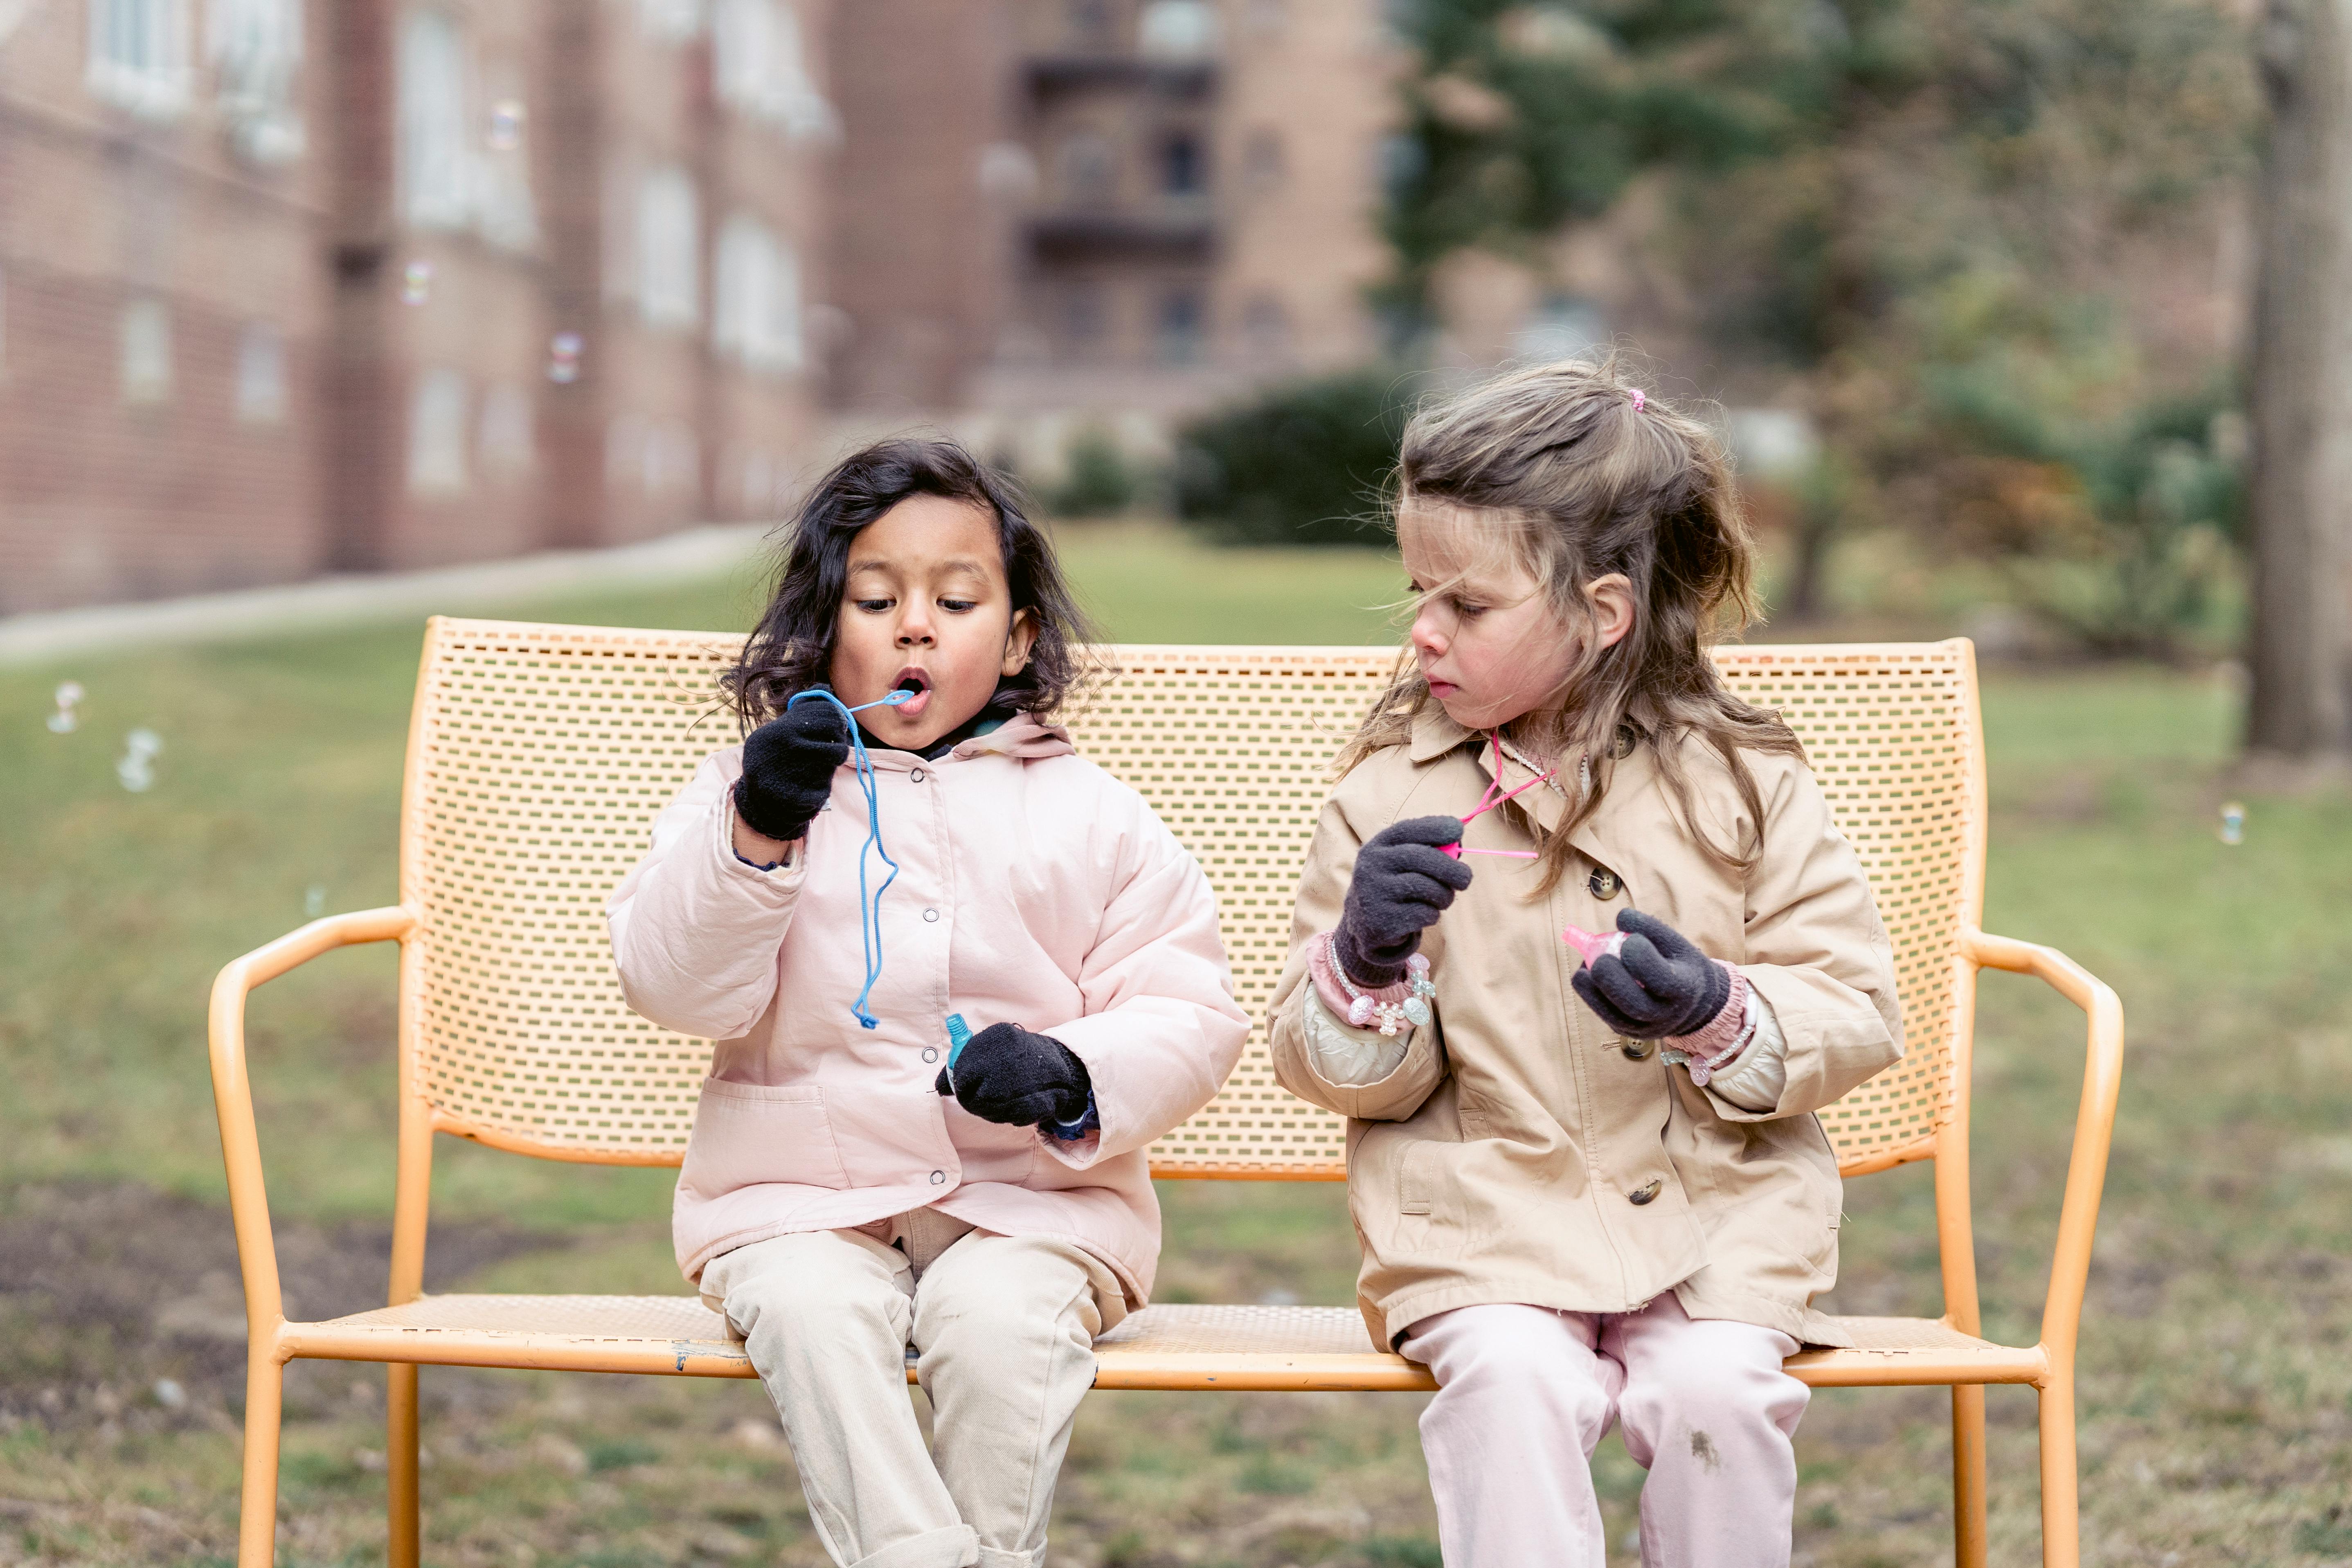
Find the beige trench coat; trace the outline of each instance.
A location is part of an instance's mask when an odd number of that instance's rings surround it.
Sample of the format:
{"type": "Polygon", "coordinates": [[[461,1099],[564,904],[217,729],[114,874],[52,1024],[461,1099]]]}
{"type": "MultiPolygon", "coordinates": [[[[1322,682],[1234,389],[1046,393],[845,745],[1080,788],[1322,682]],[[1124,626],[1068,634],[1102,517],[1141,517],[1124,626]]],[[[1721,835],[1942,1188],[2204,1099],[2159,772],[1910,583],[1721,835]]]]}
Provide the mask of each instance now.
{"type": "MultiPolygon", "coordinates": [[[[1376,1341],[1389,1346],[1417,1320],[1463,1305],[1517,1302],[1588,1312],[1630,1312],[1671,1289],[1690,1316],[1750,1321],[1816,1344],[1847,1342],[1811,1300],[1834,1284],[1842,1187],[1832,1150],[1814,1112],[1900,1058],[1902,1033],[1891,947],[1855,852],[1835,826],[1811,771],[1794,757],[1749,754],[1766,811],[1762,859],[1745,876],[1704,853],[1682,823],[1646,743],[1615,764],[1601,806],[1572,836],[1576,869],[1539,900],[1534,862],[1475,857],[1475,881],[1423,938],[1436,988],[1433,1026],[1416,1030],[1403,1061],[1381,1081],[1350,1088],[1320,1078],[1306,1044],[1307,941],[1337,925],[1359,846],[1398,819],[1472,811],[1491,778],[1491,749],[1435,711],[1404,745],[1371,757],[1341,781],[1321,814],[1297,899],[1291,960],[1276,995],[1270,1041],[1279,1080],[1305,1099],[1349,1116],[1349,1202],[1364,1250],[1359,1302],[1376,1341]],[[1787,1088],[1772,1110],[1747,1111],[1696,1086],[1646,1042],[1619,1041],[1569,986],[1580,957],[1558,934],[1565,924],[1606,931],[1629,905],[1667,921],[1710,954],[1738,965],[1773,1009],[1787,1041],[1787,1088]]],[[[1471,823],[1465,843],[1492,848],[1531,848],[1564,818],[1566,801],[1542,785],[1471,823]]],[[[1697,808],[1717,842],[1754,842],[1728,770],[1702,743],[1685,752],[1697,808]]],[[[1506,787],[1528,776],[1507,759],[1506,787]]]]}

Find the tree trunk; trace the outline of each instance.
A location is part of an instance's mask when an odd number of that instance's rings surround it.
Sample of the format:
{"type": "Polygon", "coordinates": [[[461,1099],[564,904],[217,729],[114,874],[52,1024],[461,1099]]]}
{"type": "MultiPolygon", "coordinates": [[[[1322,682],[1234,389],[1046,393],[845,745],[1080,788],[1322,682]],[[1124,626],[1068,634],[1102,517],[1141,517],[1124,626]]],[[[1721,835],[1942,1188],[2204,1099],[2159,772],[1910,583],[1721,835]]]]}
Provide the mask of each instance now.
{"type": "Polygon", "coordinates": [[[2259,50],[2271,121],[2257,216],[2260,254],[2253,321],[2250,509],[2252,541],[2252,697],[2246,740],[2252,748],[2298,757],[2352,752],[2352,0],[2268,0],[2259,50]]]}

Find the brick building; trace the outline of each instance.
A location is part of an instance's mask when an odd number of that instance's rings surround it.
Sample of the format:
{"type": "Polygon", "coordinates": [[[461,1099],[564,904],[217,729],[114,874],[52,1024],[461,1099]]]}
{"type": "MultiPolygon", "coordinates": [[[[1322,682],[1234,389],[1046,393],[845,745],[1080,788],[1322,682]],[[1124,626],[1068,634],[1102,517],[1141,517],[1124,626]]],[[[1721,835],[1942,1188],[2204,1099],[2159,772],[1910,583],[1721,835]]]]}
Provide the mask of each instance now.
{"type": "Polygon", "coordinates": [[[1035,465],[1050,468],[1073,422],[1107,421],[1146,447],[1170,418],[1270,378],[1364,361],[1381,346],[1366,293],[1386,265],[1375,222],[1398,52],[1374,0],[896,0],[846,10],[839,20],[838,70],[847,129],[834,239],[836,301],[849,320],[837,402],[878,422],[911,412],[956,411],[1035,465]],[[913,213],[941,219],[909,231],[913,213]]]}
{"type": "Polygon", "coordinates": [[[807,300],[821,298],[826,179],[840,128],[824,78],[829,0],[55,0],[0,8],[0,613],[296,579],[324,570],[413,566],[638,538],[703,520],[772,516],[815,435],[821,386],[807,300]]]}
{"type": "Polygon", "coordinates": [[[1380,0],[0,0],[0,614],[639,539],[700,521],[773,517],[837,432],[943,418],[1049,472],[1077,424],[1108,422],[1148,449],[1174,416],[1265,378],[1363,360],[1378,346],[1365,290],[1383,265],[1374,221],[1394,54],[1380,0]]]}
{"type": "Polygon", "coordinates": [[[321,565],[320,450],[325,429],[318,400],[304,395],[320,373],[331,309],[318,242],[328,203],[327,178],[315,151],[321,105],[317,80],[299,68],[308,22],[299,0],[212,0],[202,18],[167,0],[0,9],[0,612],[300,577],[321,565]]]}

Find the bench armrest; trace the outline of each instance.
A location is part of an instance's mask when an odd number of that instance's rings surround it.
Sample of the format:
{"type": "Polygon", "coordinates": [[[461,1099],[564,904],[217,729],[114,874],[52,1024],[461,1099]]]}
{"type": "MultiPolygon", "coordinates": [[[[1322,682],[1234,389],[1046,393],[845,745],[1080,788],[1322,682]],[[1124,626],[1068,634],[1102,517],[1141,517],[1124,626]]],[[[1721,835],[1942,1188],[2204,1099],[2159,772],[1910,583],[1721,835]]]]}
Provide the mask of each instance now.
{"type": "Polygon", "coordinates": [[[2072,1364],[2118,1101],[2125,1041],[2124,1015],[2117,993],[2056,949],[1970,931],[1962,938],[1967,955],[1980,966],[2034,975],[2052,986],[2085,1014],[2087,1029],[2085,1074],[2063,1200],[2042,1329],[2042,1345],[2053,1361],[2072,1364]]]}
{"type": "Polygon", "coordinates": [[[245,1016],[247,996],[254,988],[329,951],[347,945],[405,939],[416,924],[415,912],[401,906],[331,916],[311,922],[229,963],[218,973],[212,991],[209,1015],[211,1067],[233,1219],[245,1290],[249,1334],[257,1346],[277,1332],[283,1307],[246,1058],[245,1016]]]}

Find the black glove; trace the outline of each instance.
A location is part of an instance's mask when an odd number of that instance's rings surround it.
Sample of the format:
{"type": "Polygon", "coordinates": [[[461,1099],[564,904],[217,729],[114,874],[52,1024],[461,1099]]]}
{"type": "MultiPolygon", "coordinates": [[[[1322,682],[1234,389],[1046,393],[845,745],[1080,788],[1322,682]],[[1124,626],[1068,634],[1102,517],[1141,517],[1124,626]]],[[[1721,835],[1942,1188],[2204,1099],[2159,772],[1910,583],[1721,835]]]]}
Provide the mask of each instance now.
{"type": "Polygon", "coordinates": [[[1717,1018],[1729,1001],[1732,987],[1728,972],[1675,930],[1657,919],[1629,909],[1619,911],[1615,926],[1629,935],[1619,951],[1579,968],[1570,982],[1577,994],[1614,1033],[1624,1037],[1651,1039],[1695,1034],[1717,1018]]]}
{"type": "Polygon", "coordinates": [[[1465,825],[1454,816],[1432,816],[1398,822],[1371,837],[1359,853],[1335,940],[1336,955],[1348,978],[1362,987],[1378,988],[1396,984],[1421,935],[1473,880],[1470,868],[1437,847],[1459,843],[1465,825]]]}
{"type": "Polygon", "coordinates": [[[1049,1118],[1063,1123],[1076,1122],[1085,1115],[1092,1080],[1084,1061],[1058,1041],[1010,1023],[998,1023],[973,1035],[956,1056],[952,1067],[940,1069],[934,1085],[940,1095],[952,1095],[966,1111],[985,1121],[1014,1126],[1038,1125],[1049,1118]]]}
{"type": "Polygon", "coordinates": [[[800,838],[829,797],[833,775],[848,755],[848,724],[830,703],[814,700],[799,705],[754,731],[744,742],[741,775],[734,788],[734,800],[739,818],[752,830],[772,839],[788,842],[800,838]]]}

